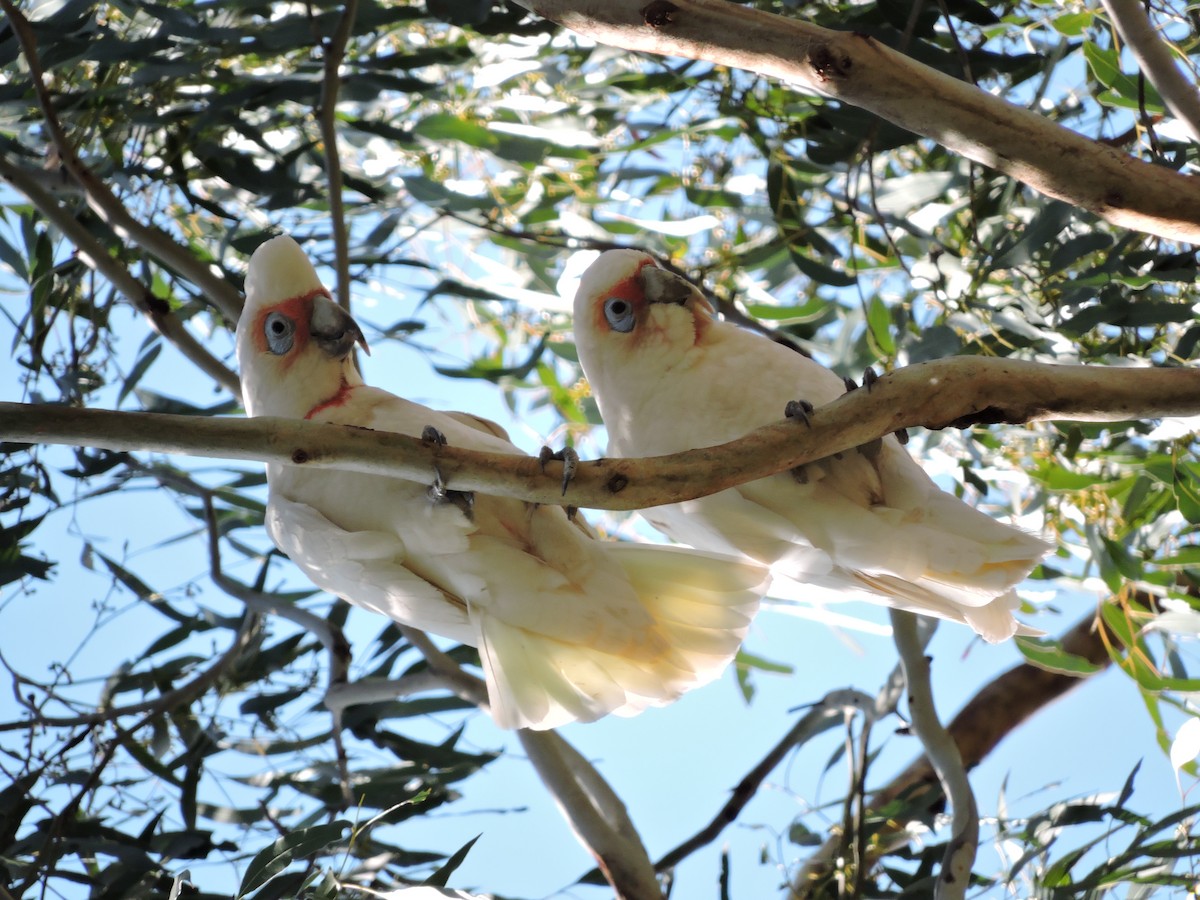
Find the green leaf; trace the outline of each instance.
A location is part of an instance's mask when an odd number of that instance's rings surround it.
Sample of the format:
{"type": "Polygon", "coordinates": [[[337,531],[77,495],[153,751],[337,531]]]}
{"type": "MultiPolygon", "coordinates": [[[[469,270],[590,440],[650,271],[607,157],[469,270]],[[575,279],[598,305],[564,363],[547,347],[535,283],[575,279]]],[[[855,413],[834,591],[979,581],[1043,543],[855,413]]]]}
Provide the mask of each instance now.
{"type": "Polygon", "coordinates": [[[869,333],[880,356],[890,358],[895,354],[896,348],[895,341],[891,333],[891,316],[888,308],[877,294],[872,297],[867,310],[867,321],[869,333]]]}
{"type": "Polygon", "coordinates": [[[1101,667],[1080,656],[1067,652],[1057,640],[1019,635],[1014,639],[1018,648],[1028,661],[1042,669],[1067,675],[1085,677],[1100,671],[1101,667]]]}
{"type": "Polygon", "coordinates": [[[477,834],[459,849],[440,867],[423,882],[424,885],[443,887],[447,885],[449,878],[465,859],[468,853],[481,835],[477,834]]]}
{"type": "Polygon", "coordinates": [[[498,144],[499,140],[497,136],[483,125],[449,113],[435,113],[423,119],[414,126],[413,133],[432,141],[441,141],[456,140],[471,146],[484,149],[494,149],[498,144]]]}
{"type": "Polygon", "coordinates": [[[247,868],[236,896],[240,898],[262,886],[284,870],[296,859],[311,855],[340,840],[350,823],[342,819],[332,823],[303,828],[278,839],[257,854],[247,868]]]}

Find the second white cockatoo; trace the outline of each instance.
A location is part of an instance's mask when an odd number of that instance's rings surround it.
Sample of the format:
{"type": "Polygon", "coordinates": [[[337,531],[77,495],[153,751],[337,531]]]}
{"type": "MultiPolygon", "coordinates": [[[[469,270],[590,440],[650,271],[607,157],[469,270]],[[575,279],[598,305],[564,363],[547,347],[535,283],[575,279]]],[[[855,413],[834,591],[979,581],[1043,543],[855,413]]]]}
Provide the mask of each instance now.
{"type": "MultiPolygon", "coordinates": [[[[892,435],[874,453],[851,452],[695,500],[640,511],[648,521],[673,539],[697,548],[738,554],[770,566],[781,590],[792,580],[791,594],[802,593],[804,585],[863,593],[897,608],[965,622],[989,642],[1009,638],[1019,627],[1013,614],[1020,602],[1013,589],[1050,549],[1041,539],[996,521],[940,489],[892,435]]],[[[704,294],[687,280],[659,266],[648,253],[614,249],[601,254],[583,274],[574,302],[574,325],[579,358],[609,434],[608,454],[625,457],[657,456],[724,443],[783,417],[789,400],[826,404],[845,392],[844,381],[818,363],[767,338],[719,320],[704,294]]]]}
{"type": "MultiPolygon", "coordinates": [[[[430,483],[284,464],[269,464],[266,524],[273,541],[320,587],[366,609],[478,648],[492,716],[501,727],[551,728],[572,721],[592,721],[608,713],[632,715],[648,706],[663,705],[718,676],[735,654],[766,586],[767,572],[758,565],[698,552],[597,540],[581,520],[571,521],[563,509],[499,497],[448,492],[431,470],[430,483]]],[[[499,426],[471,414],[435,411],[364,383],[352,359],[356,344],[366,345],[358,325],[330,296],[304,252],[289,236],[264,242],[252,255],[246,280],[246,303],[236,331],[244,404],[249,415],[295,418],[401,433],[483,451],[520,455],[499,426]]]]}

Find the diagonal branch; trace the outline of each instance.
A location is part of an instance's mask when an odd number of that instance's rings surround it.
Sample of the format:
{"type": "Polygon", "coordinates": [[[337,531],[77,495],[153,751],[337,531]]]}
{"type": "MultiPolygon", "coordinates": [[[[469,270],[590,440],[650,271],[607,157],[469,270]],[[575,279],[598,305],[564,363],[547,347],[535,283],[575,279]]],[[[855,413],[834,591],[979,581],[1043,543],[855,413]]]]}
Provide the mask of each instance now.
{"type": "Polygon", "coordinates": [[[662,892],[646,850],[628,818],[624,805],[587,761],[556,732],[521,729],[517,734],[531,762],[580,841],[593,855],[620,900],[662,900],[662,892]]]}
{"type": "Polygon", "coordinates": [[[734,822],[768,776],[780,764],[790,751],[802,745],[812,738],[844,721],[849,714],[860,711],[870,719],[876,715],[876,699],[857,691],[847,689],[832,692],[814,705],[764,756],[742,779],[733,790],[729,799],[707,825],[664,855],[654,866],[660,872],[669,870],[689,855],[715,840],[730,823],[734,822]]]}
{"type": "Polygon", "coordinates": [[[781,79],[869,111],[901,127],[939,142],[949,149],[1021,181],[1040,192],[1085,209],[1114,224],[1179,241],[1200,242],[1200,180],[1129,156],[894,51],[868,36],[825,29],[802,21],[719,0],[614,0],[605,4],[575,0],[517,0],[520,6],[589,38],[623,49],[712,62],[781,79]]]}
{"type": "Polygon", "coordinates": [[[1193,140],[1200,141],[1200,95],[1195,86],[1177,65],[1168,43],[1156,30],[1140,0],[1101,0],[1114,25],[1137,60],[1141,70],[1158,91],[1170,110],[1189,130],[1193,140]]]}
{"type": "Polygon", "coordinates": [[[940,428],[1053,419],[1104,421],[1200,415],[1200,369],[1062,366],[993,358],[957,357],[910,366],[880,377],[870,390],[852,391],[812,413],[810,428],[789,420],[763,427],[727,444],[645,459],[602,459],[580,463],[564,499],[561,488],[561,464],[521,455],[487,453],[451,446],[434,446],[407,435],[305,421],[262,417],[242,420],[120,412],[0,402],[0,437],[13,441],[81,445],[117,450],[140,450],[330,468],[423,481],[432,480],[435,464],[447,487],[550,504],[617,510],[639,509],[704,496],[847,450],[904,427],[940,428]]]}
{"type": "Polygon", "coordinates": [[[90,268],[106,279],[137,309],[147,318],[152,328],[172,344],[192,363],[236,396],[240,397],[240,381],[237,375],[214,356],[190,333],[164,300],[157,297],[123,265],[109,254],[103,246],[72,213],[61,205],[53,195],[22,169],[0,155],[0,174],[29,199],[42,215],[57,227],[76,248],[79,258],[90,268]]]}
{"type": "Polygon", "coordinates": [[[238,292],[164,232],[137,220],[114,194],[81,160],[58,117],[45,78],[33,29],[24,14],[14,6],[12,0],[0,0],[0,9],[6,13],[25,56],[46,128],[50,134],[62,164],[83,189],[90,207],[122,239],[129,240],[192,282],[206,298],[232,322],[236,322],[242,305],[238,292]]]}

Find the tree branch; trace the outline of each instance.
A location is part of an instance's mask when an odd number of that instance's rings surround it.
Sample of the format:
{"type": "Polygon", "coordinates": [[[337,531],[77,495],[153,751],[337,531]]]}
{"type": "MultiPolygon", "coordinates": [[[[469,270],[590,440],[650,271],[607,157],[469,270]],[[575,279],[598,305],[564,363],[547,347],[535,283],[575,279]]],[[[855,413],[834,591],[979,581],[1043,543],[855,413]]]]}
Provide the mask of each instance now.
{"type": "Polygon", "coordinates": [[[593,855],[620,900],[662,900],[662,892],[645,848],[633,827],[620,800],[587,762],[557,732],[520,729],[517,734],[531,762],[580,841],[593,855]]]}
{"type": "Polygon", "coordinates": [[[1150,83],[1154,85],[1170,110],[1189,130],[1193,140],[1200,141],[1200,97],[1195,86],[1177,65],[1167,42],[1156,30],[1140,0],[1101,0],[1113,24],[1137,60],[1142,71],[1150,83]]]}
{"type": "Polygon", "coordinates": [[[188,360],[236,396],[240,398],[240,381],[236,373],[211,354],[186,328],[164,300],[157,297],[123,265],[111,256],[103,246],[72,213],[61,205],[55,197],[26,172],[0,155],[0,174],[28,199],[76,248],[78,256],[88,267],[102,276],[147,318],[152,328],[178,349],[188,360]]]}
{"type": "Polygon", "coordinates": [[[324,70],[318,119],[324,145],[325,165],[328,184],[332,236],[334,245],[338,300],[344,308],[349,309],[351,293],[348,241],[342,192],[343,182],[336,127],[336,108],[340,84],[340,68],[357,12],[358,0],[347,0],[333,36],[323,43],[323,64],[324,70]]]}
{"type": "Polygon", "coordinates": [[[722,0],[614,0],[605,4],[568,0],[516,0],[521,6],[581,34],[622,49],[707,61],[779,78],[863,109],[1021,181],[1040,192],[1085,209],[1114,224],[1179,241],[1200,242],[1200,181],[1127,155],[1056,124],[1035,113],[919,63],[867,36],[832,30],[722,0]]]}
{"type": "Polygon", "coordinates": [[[889,613],[905,679],[912,732],[918,737],[938,777],[952,810],[951,838],[947,846],[935,891],[936,900],[962,900],[968,888],[978,845],[979,825],[978,810],[961,755],[954,741],[937,717],[930,681],[930,667],[918,631],[916,614],[890,608],[889,613]]]}
{"type": "Polygon", "coordinates": [[[46,83],[34,33],[27,18],[14,5],[11,0],[0,0],[0,7],[7,15],[25,56],[44,121],[63,165],[83,189],[89,206],[122,239],[130,240],[193,283],[204,296],[232,322],[236,322],[242,306],[241,296],[225,281],[159,229],[139,222],[101,180],[82,162],[59,119],[46,83]]]}
{"type": "Polygon", "coordinates": [[[1062,366],[993,358],[957,357],[907,367],[880,377],[870,390],[852,391],[812,413],[810,428],[789,420],[762,427],[737,440],[718,446],[647,459],[603,459],[581,462],[564,498],[561,489],[561,463],[551,462],[543,470],[538,458],[490,453],[451,446],[436,447],[406,435],[297,420],[263,417],[241,420],[80,409],[59,406],[0,403],[0,437],[13,441],[91,446],[113,450],[139,450],[330,468],[423,481],[432,479],[435,464],[448,488],[521,498],[533,502],[615,510],[638,509],[700,497],[850,449],[901,428],[923,426],[935,429],[1004,422],[1013,423],[1050,419],[1105,421],[1200,415],[1200,369],[1062,366]]]}

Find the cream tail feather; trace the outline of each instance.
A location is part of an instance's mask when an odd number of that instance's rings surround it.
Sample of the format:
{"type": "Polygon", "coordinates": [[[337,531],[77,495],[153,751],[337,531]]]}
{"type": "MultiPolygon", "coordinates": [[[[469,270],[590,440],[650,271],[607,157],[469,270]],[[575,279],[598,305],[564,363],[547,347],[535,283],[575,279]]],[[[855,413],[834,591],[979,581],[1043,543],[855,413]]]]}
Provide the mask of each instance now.
{"type": "MultiPolygon", "coordinates": [[[[337,471],[315,472],[298,466],[270,465],[267,527],[278,546],[320,587],[366,609],[478,648],[493,718],[502,727],[550,728],[573,721],[591,721],[609,713],[627,715],[664,704],[718,676],[736,653],[766,587],[767,570],[750,562],[691,551],[604,542],[558,508],[496,497],[432,490],[430,484],[337,471]]],[[[519,455],[498,425],[465,413],[440,413],[362,383],[350,354],[363,337],[351,318],[333,305],[302,250],[288,237],[268,241],[254,253],[247,279],[247,301],[237,335],[246,407],[253,415],[282,415],[420,436],[431,426],[452,445],[519,455]]]]}

